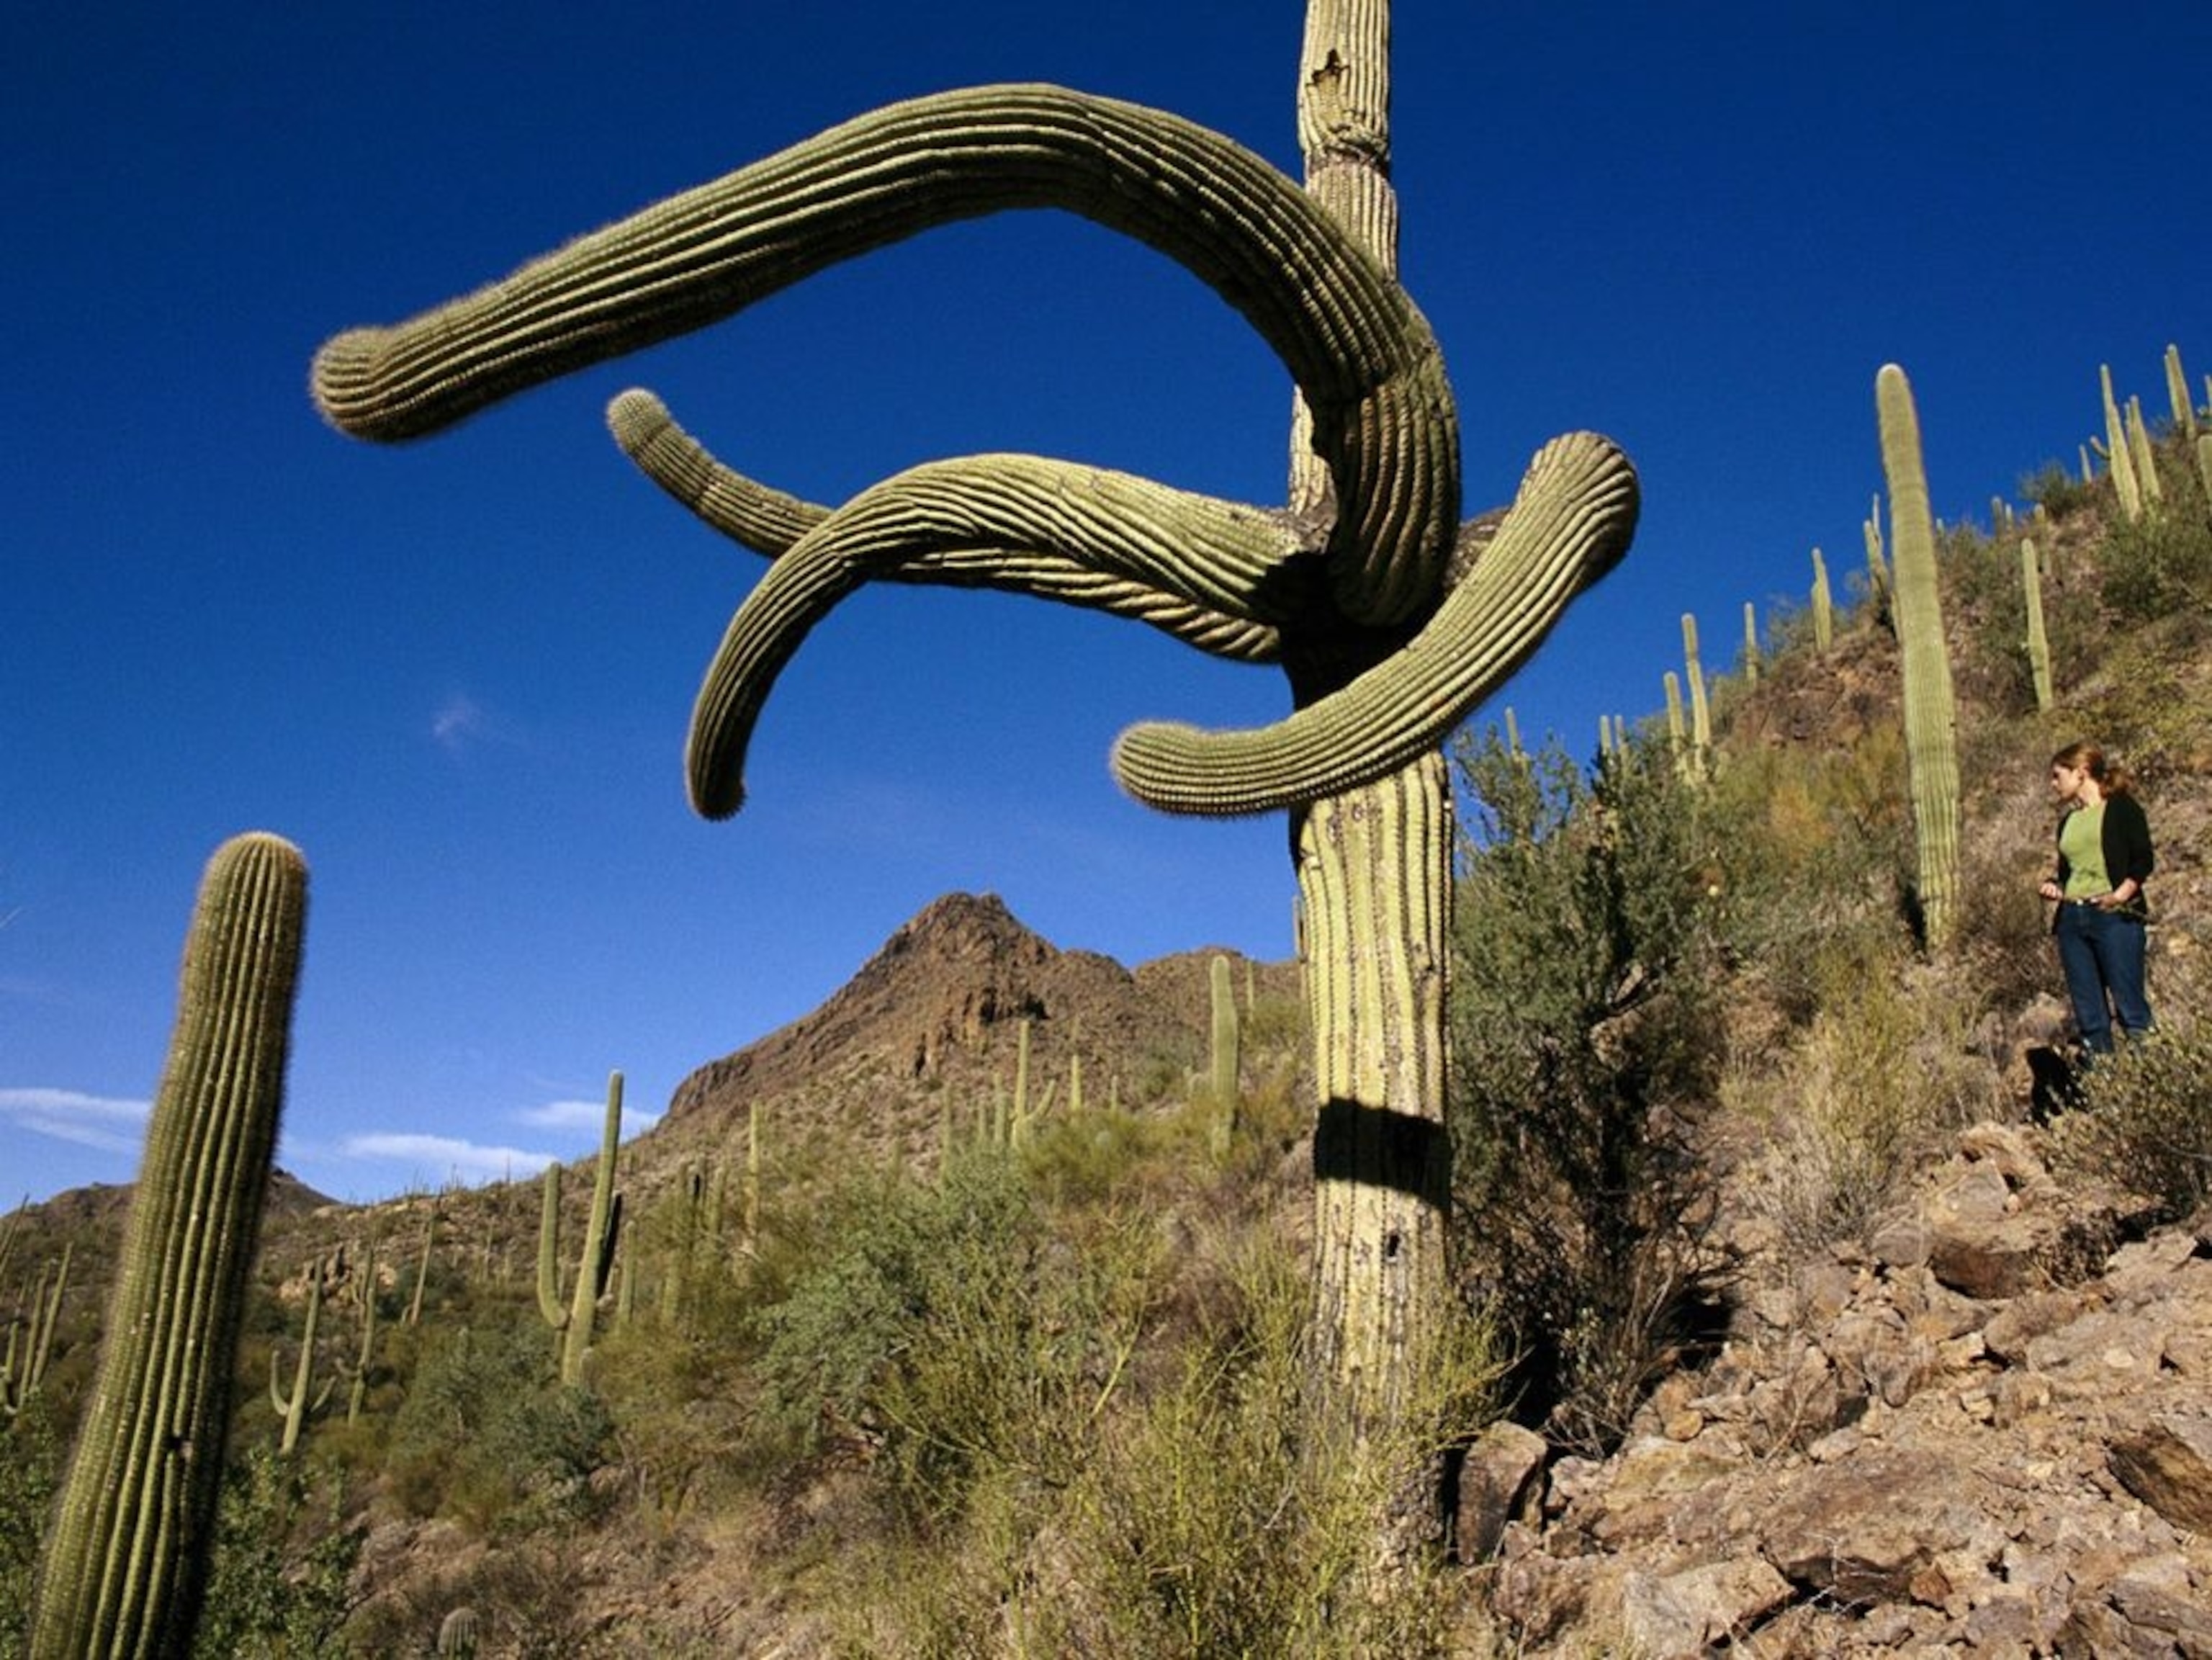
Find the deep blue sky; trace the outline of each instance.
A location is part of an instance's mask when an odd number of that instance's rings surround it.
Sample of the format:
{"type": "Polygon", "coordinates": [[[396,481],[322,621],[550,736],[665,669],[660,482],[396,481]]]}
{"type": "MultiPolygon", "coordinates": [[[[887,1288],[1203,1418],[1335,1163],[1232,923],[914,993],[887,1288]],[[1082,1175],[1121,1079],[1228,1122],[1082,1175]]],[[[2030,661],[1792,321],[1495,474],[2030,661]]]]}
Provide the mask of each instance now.
{"type": "MultiPolygon", "coordinates": [[[[1286,956],[1292,891],[1279,822],[1177,822],[1122,799],[1104,767],[1114,733],[1143,715],[1248,725],[1282,710],[1279,677],[1208,661],[1138,625],[995,596],[899,589],[861,596],[812,638],[767,710],[738,820],[704,824],[684,804],[679,750],[697,676],[756,569],[637,478],[603,434],[605,398],[645,383],[733,464],[820,501],[932,457],[1015,448],[1098,462],[1245,500],[1280,500],[1287,383],[1265,350],[1218,301],[1154,256],[1060,216],[1021,215],[941,233],[830,275],[718,329],[533,394],[416,447],[372,450],[325,429],[304,392],[311,353],[339,327],[407,316],[630,210],[892,98],[990,80],[1048,80],[1164,106],[1228,132],[1291,171],[1299,9],[1291,0],[907,6],[242,5],[23,11],[0,58],[0,297],[9,387],[0,474],[0,1200],[129,1176],[173,1012],[175,966],[199,868],[217,842],[257,826],[298,841],[315,875],[283,1159],[314,1186],[356,1198],[587,1151],[607,1070],[626,1068],[635,1110],[656,1111],[686,1070],[811,1009],[915,909],[951,889],[994,890],[1046,936],[1131,961],[1212,944],[1286,956]]],[[[2164,346],[2212,370],[2212,223],[2199,186],[2212,7],[1866,3],[1493,6],[1399,0],[1394,127],[1407,283],[1443,339],[1460,400],[1470,511],[1504,500],[1538,444],[1577,426],[1610,433],[1639,464],[1646,507],[1636,548],[1508,693],[1523,729],[1591,748],[1600,713],[1651,711],[1693,610],[1712,666],[1734,650],[1742,605],[1801,599],[1814,544],[1851,570],[1879,471],[1871,386],[1883,361],[1905,363],[1918,392],[1937,514],[1966,517],[2098,429],[2097,366],[2162,412],[2164,346]]]]}

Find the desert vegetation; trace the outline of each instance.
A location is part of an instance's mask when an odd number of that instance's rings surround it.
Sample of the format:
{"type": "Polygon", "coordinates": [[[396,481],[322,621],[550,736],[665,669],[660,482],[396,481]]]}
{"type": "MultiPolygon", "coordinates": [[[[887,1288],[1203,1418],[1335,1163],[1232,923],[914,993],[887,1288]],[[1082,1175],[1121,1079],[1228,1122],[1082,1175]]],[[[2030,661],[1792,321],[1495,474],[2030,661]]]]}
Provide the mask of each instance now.
{"type": "MultiPolygon", "coordinates": [[[[211,1505],[198,1653],[1378,1653],[1511,1652],[1485,1572],[1448,1544],[1385,1583],[1369,1576],[1379,1461],[1350,1456],[1308,1413],[1311,1031],[1280,970],[1194,962],[1186,1025],[1106,1053],[1030,1048],[1030,1016],[1008,1020],[994,1076],[913,1095],[926,1134],[889,1154],[841,1109],[694,1113],[602,1159],[586,1235],[580,1183],[549,1207],[512,1187],[416,1195],[368,1209],[277,1203],[243,1302],[211,1505]],[[524,1266],[565,1221],[571,1240],[544,1298],[524,1266]],[[597,1322],[571,1353],[580,1277],[597,1322]]],[[[1526,749],[1511,722],[1461,735],[1451,1024],[1451,1317],[1389,1430],[1396,1462],[1455,1461],[1494,1423],[1534,1430],[1553,1460],[1613,1458],[1656,1399],[1717,1365],[1754,1298],[1893,1221],[1967,1125],[2018,1127],[2063,1183],[2118,1191],[2127,1237],[2201,1215],[2212,1187],[2212,1060],[2200,1019],[2212,751],[2203,735],[2212,509],[2179,414],[2142,445],[2161,493],[2132,512],[2107,471],[2045,467],[1990,525],[1935,527],[1942,648],[1955,680],[1959,868],[1944,934],[1930,935],[1896,629],[1912,626],[1870,575],[1850,598],[1770,617],[1756,672],[1703,676],[1704,723],[1610,722],[1587,761],[1555,737],[1526,749]],[[2162,830],[2154,987],[2164,1029],[2054,1104],[2036,1096],[2026,1053],[2063,1043],[2035,880],[2048,858],[2043,757],[2083,731],[2130,759],[2162,830]],[[2067,597],[2033,638],[2028,580],[2067,597]]],[[[82,1523],[56,1532],[70,1443],[101,1437],[94,1365],[131,1323],[111,1297],[133,1257],[115,1207],[56,1203],[0,1220],[0,1308],[9,1319],[0,1463],[0,1648],[27,1645],[39,1578],[106,1535],[82,1523]]],[[[861,1073],[885,1103],[902,1085],[887,1069],[861,1073]]]]}

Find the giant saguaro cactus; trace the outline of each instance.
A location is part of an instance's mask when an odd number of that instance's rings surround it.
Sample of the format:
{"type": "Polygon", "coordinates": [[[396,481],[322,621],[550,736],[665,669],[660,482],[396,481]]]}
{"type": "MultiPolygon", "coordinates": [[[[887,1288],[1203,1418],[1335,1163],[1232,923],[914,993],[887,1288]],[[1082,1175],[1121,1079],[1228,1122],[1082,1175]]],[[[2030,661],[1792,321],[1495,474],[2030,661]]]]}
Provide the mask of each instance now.
{"type": "Polygon", "coordinates": [[[306,867],[296,848],[274,836],[253,833],[223,844],[207,867],[185,954],[179,1009],[132,1205],[96,1382],[43,1560],[28,1651],[33,1660],[183,1655],[190,1651],[213,1536],[234,1355],[276,1142],[305,919],[306,867]]]}
{"type": "Polygon", "coordinates": [[[1877,372],[1877,407],[1883,464],[1891,498],[1895,618],[1902,664],[1902,696],[1917,848],[1918,891],[1927,945],[1939,950],[1951,937],[1958,893],[1961,820],[1955,705],[1941,609],[1932,517],[1917,417],[1910,385],[1901,368],[1891,363],[1877,372]]]}
{"type": "Polygon", "coordinates": [[[1388,152],[1385,5],[1316,0],[1309,13],[1299,114],[1310,193],[1227,138],[1167,113],[1045,85],[996,86],[930,96],[871,112],[572,243],[495,284],[397,325],[338,335],[316,360],[316,396],[332,422],[364,437],[399,440],[432,432],[526,386],[720,319],[835,264],[945,223],[1013,208],[1062,208],[1141,240],[1185,266],[1243,316],[1280,357],[1299,395],[1290,504],[1279,511],[1214,499],[1109,471],[1024,455],[979,455],[911,468],[832,507],[805,502],[722,465],[647,393],[625,393],[609,411],[617,441],[647,475],[700,517],[774,562],[733,617],[698,695],[688,745],[690,799],[716,818],[742,805],[746,746],[771,684],[816,622],[869,578],[1008,589],[1139,618],[1214,655],[1283,667],[1294,708],[1279,724],[1243,733],[1140,724],[1114,746],[1113,770],[1130,794],[1161,809],[1202,815],[1293,812],[1322,1107],[1316,1141],[1316,1354],[1356,1426],[1389,1411],[1407,1346],[1443,1304],[1443,967],[1451,840],[1440,740],[1528,655],[1569,602],[1625,551],[1638,509],[1634,471],[1607,440],[1576,433],[1540,449],[1506,512],[1461,522],[1456,412],[1434,337],[1393,274],[1394,201],[1376,162],[1388,152]]]}

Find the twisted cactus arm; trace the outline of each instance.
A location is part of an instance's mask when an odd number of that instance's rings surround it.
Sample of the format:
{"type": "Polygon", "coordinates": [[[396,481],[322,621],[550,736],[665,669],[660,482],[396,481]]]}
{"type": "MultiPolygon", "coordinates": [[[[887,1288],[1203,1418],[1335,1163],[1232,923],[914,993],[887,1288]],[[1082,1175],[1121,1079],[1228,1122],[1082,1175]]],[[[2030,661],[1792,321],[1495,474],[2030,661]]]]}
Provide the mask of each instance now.
{"type": "MultiPolygon", "coordinates": [[[[934,536],[917,541],[896,564],[884,555],[869,559],[868,579],[1012,591],[1135,618],[1209,654],[1245,662],[1271,662],[1280,655],[1280,639],[1275,627],[1248,614],[1266,606],[1279,614],[1286,605],[1279,588],[1272,600],[1261,588],[1290,558],[1309,550],[1291,528],[1287,515],[1145,486],[1156,516],[1168,503],[1188,504],[1201,544],[1211,541],[1217,521],[1236,527],[1230,558],[1218,569],[1190,571],[1198,587],[1240,586],[1235,615],[1170,589],[1183,576],[1177,560],[1151,550],[1142,561],[1125,562],[1111,536],[1094,549],[1068,538],[1066,553],[1052,548],[941,545],[934,536]]],[[[780,558],[828,520],[833,510],[775,490],[726,466],[675,422],[662,403],[649,392],[634,390],[621,394],[609,408],[609,423],[618,444],[645,475],[711,527],[766,557],[780,558]]],[[[980,536],[988,517],[980,502],[975,515],[980,536]]],[[[1163,524],[1158,532],[1172,536],[1181,526],[1163,524]]],[[[981,471],[986,457],[967,465],[981,471]]]]}
{"type": "Polygon", "coordinates": [[[988,543],[992,585],[1072,599],[1087,583],[1109,609],[1133,610],[1129,593],[1181,593],[1183,600],[1216,608],[1269,605],[1281,562],[1296,545],[1281,520],[1118,472],[1024,456],[999,454],[922,465],[871,488],[819,523],[772,565],[738,610],[708,670],[695,708],[688,752],[691,801],[705,817],[726,818],[743,803],[742,763],[752,729],[774,681],[817,621],[872,575],[898,569],[927,554],[988,543]]]}
{"type": "Polygon", "coordinates": [[[333,423],[361,436],[396,441],[434,431],[526,386],[717,321],[831,265],[945,223],[1019,207],[1059,207],[1138,239],[1176,260],[1237,310],[1275,350],[1314,411],[1314,448],[1328,467],[1339,508],[1328,545],[1334,603],[1354,623],[1386,627],[1425,615],[1450,548],[1459,508],[1456,414],[1431,331],[1395,283],[1292,182],[1229,139],[1165,112],[1044,86],[1005,86],[937,94],[871,112],[572,243],[488,288],[392,328],[355,329],[328,342],[314,365],[315,395],[333,423]]]}
{"type": "Polygon", "coordinates": [[[1141,801],[1170,812],[1223,816],[1254,813],[1310,802],[1382,778],[1431,750],[1525,660],[1574,597],[1611,569],[1628,546],[1638,510],[1635,471],[1618,447],[1593,434],[1572,434],[1553,441],[1534,458],[1514,503],[1470,573],[1413,640],[1339,690],[1311,702],[1271,727],[1210,733],[1169,722],[1140,725],[1122,734],[1112,761],[1123,787],[1141,801]]]}

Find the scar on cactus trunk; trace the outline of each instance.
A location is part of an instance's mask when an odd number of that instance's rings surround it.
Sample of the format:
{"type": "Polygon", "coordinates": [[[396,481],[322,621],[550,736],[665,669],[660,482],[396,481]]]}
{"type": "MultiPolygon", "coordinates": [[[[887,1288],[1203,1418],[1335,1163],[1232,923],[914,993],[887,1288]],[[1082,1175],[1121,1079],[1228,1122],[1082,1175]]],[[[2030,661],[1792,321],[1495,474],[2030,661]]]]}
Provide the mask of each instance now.
{"type": "Polygon", "coordinates": [[[190,1651],[212,1548],[234,1359],[277,1134],[305,921],[307,871],[298,850],[279,838],[258,833],[235,838],[216,851],[204,875],[185,950],[179,1012],[131,1207],[96,1379],[41,1564],[27,1653],[35,1660],[92,1656],[181,1656],[190,1651]]]}
{"type": "Polygon", "coordinates": [[[720,462],[648,392],[625,392],[608,411],[616,441],[654,483],[706,522],[773,562],[733,617],[702,682],[688,744],[688,787],[701,813],[723,818],[742,806],[749,739],[776,678],[817,621],[868,580],[1003,588],[1136,618],[1212,655],[1284,667],[1293,709],[1276,725],[1237,733],[1147,722],[1122,734],[1111,764],[1127,792],[1161,810],[1203,815],[1291,812],[1321,1090],[1316,1147],[1316,1413],[1359,1439],[1395,1420],[1416,1356],[1445,1315],[1443,971],[1452,832],[1440,743],[1530,654],[1570,602],[1626,550],[1638,508],[1635,471],[1611,442],[1586,432],[1553,440],[1531,460],[1510,508],[1462,522],[1457,414],[1434,337],[1395,277],[1395,203],[1387,180],[1387,6],[1368,0],[1314,0],[1308,15],[1297,116],[1310,192],[1225,137],[1164,112],[1044,85],[995,86],[926,97],[866,114],[561,248],[493,284],[398,325],[339,334],[316,359],[316,397],[334,424],[374,440],[422,436],[536,384],[724,319],[830,266],[940,225],[1013,208],[1060,207],[1138,240],[1181,264],[1242,314],[1277,354],[1296,386],[1290,501],[1279,509],[1223,501],[1110,471],[1023,455],[975,455],[912,468],[833,506],[803,502],[720,462]]]}

